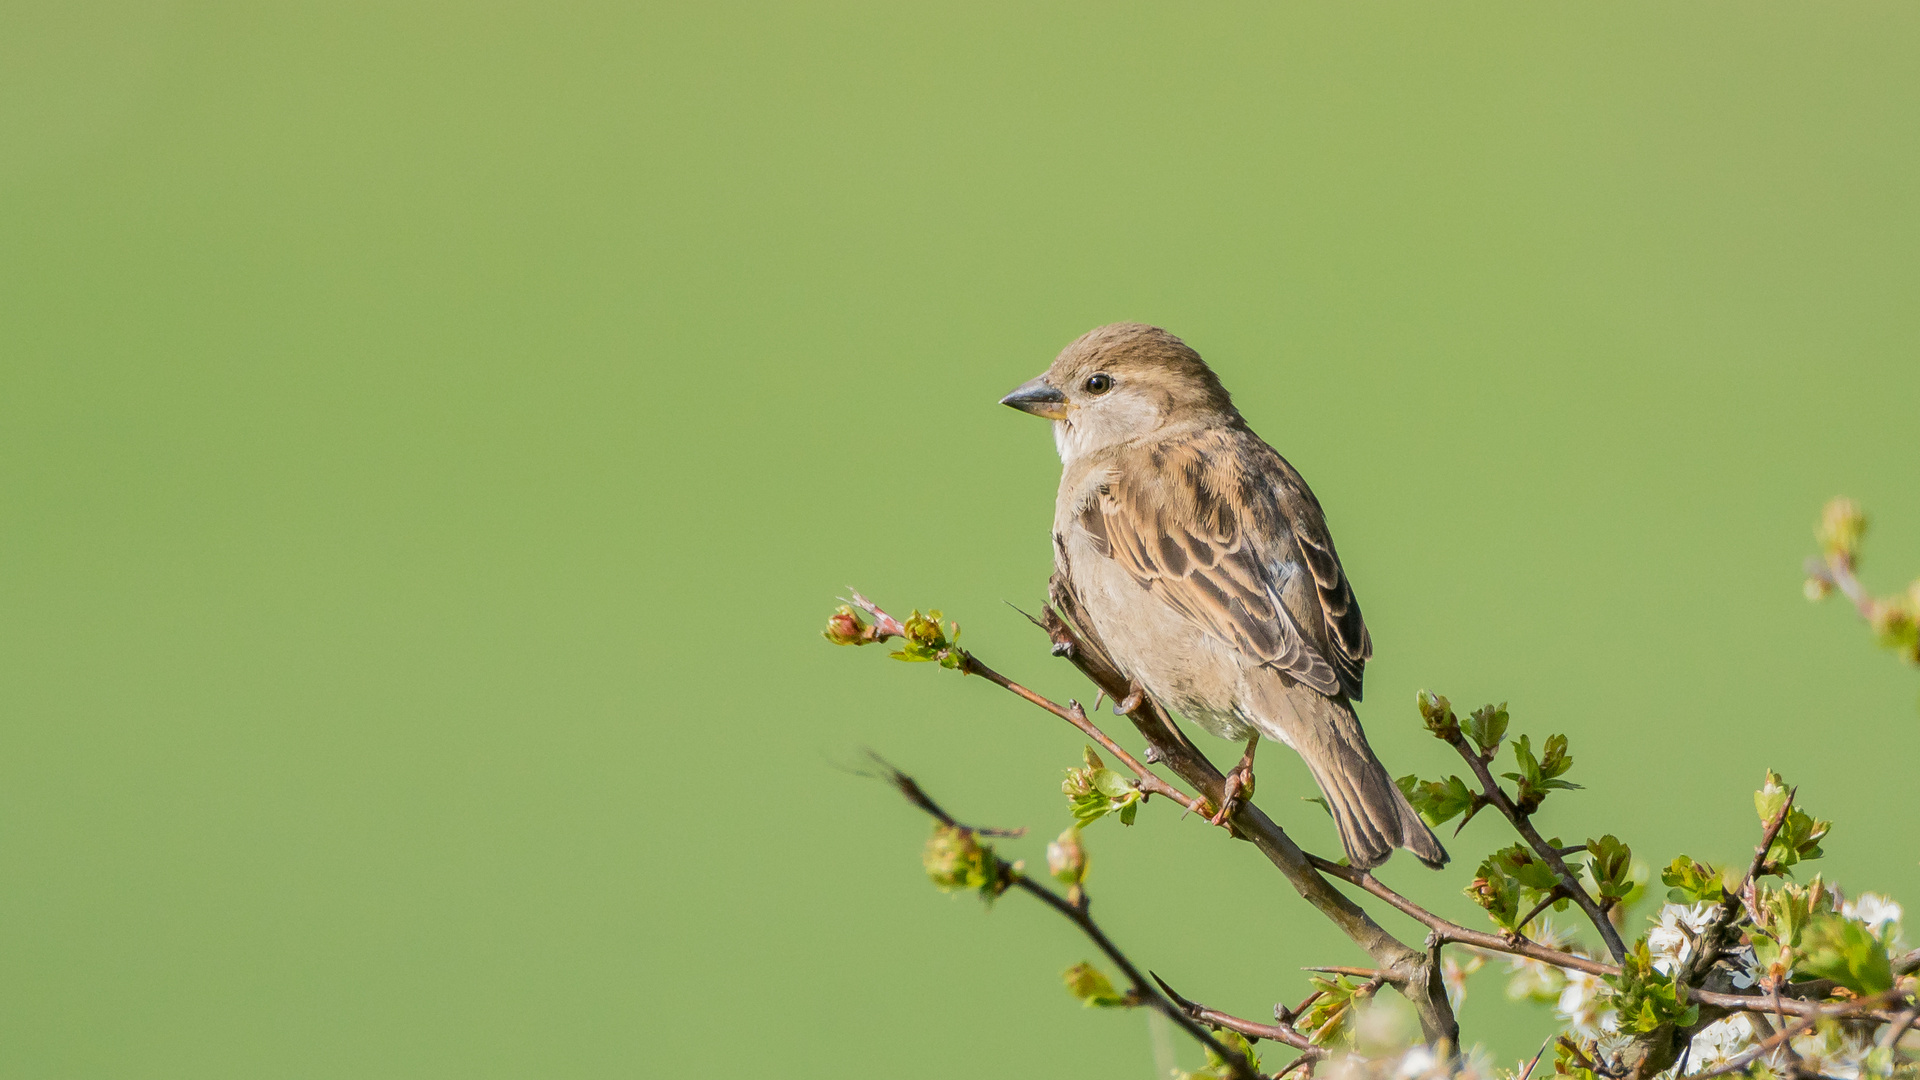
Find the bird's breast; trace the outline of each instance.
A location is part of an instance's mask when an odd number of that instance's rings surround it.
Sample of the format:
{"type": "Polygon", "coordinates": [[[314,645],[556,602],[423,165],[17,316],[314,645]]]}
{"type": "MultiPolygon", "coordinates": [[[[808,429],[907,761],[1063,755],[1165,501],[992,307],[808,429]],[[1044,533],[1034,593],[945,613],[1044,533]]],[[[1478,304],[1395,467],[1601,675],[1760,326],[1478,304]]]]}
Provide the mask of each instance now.
{"type": "Polygon", "coordinates": [[[1099,638],[1122,672],[1145,687],[1157,700],[1223,738],[1245,739],[1252,731],[1239,704],[1242,662],[1236,651],[1208,635],[1151,588],[1144,586],[1106,554],[1100,539],[1081,526],[1076,512],[1057,524],[1056,533],[1065,570],[1081,606],[1099,638]]]}

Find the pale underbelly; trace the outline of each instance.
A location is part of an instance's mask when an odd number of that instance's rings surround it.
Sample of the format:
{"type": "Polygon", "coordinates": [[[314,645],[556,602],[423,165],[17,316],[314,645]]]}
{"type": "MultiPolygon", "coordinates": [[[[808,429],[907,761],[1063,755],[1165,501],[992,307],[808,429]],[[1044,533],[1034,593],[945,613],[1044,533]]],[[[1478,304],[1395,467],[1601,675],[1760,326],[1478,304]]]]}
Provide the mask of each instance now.
{"type": "Polygon", "coordinates": [[[1201,631],[1197,626],[1106,558],[1090,550],[1070,551],[1075,591],[1094,628],[1123,672],[1146,688],[1159,703],[1174,710],[1218,737],[1244,741],[1256,732],[1241,703],[1243,682],[1247,674],[1236,651],[1201,631]]]}

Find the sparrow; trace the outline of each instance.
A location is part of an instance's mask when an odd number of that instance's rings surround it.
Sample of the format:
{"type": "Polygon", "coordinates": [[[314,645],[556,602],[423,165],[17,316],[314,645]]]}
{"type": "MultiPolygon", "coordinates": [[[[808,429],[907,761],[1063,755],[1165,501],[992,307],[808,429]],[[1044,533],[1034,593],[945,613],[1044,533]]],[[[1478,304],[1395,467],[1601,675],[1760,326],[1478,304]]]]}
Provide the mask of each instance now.
{"type": "Polygon", "coordinates": [[[1251,789],[1254,752],[1262,736],[1284,743],[1304,759],[1325,798],[1352,866],[1372,869],[1399,847],[1437,869],[1449,856],[1374,755],[1354,711],[1373,644],[1318,502],[1299,472],[1249,428],[1218,378],[1193,349],[1163,328],[1121,322],[1092,330],[1066,346],[1045,373],[1005,396],[1001,403],[1050,421],[1063,470],[1052,524],[1055,565],[1133,689],[1121,710],[1136,708],[1142,692],[1215,735],[1247,744],[1214,823],[1228,819],[1240,794],[1251,789]]]}

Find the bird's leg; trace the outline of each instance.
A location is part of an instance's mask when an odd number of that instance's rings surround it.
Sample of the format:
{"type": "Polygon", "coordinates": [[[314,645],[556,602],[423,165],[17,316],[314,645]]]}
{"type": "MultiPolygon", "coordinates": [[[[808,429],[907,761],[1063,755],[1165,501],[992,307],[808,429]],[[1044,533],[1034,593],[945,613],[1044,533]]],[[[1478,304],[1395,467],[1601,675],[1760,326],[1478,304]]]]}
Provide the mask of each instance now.
{"type": "Polygon", "coordinates": [[[1115,703],[1113,711],[1115,715],[1129,715],[1143,703],[1145,695],[1145,688],[1136,680],[1130,681],[1128,696],[1115,703]]]}
{"type": "Polygon", "coordinates": [[[1241,761],[1226,775],[1221,809],[1209,820],[1211,824],[1222,825],[1233,815],[1242,794],[1250,795],[1255,787],[1252,768],[1259,737],[1256,733],[1249,740],[1241,761]]]}

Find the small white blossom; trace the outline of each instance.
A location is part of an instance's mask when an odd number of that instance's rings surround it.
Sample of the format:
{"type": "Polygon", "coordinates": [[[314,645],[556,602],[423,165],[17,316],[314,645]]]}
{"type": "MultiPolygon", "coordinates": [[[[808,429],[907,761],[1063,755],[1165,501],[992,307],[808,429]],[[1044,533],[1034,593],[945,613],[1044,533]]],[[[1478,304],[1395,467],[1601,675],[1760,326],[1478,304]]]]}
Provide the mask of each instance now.
{"type": "Polygon", "coordinates": [[[1731,979],[1735,988],[1744,990],[1752,988],[1758,982],[1754,973],[1757,961],[1751,945],[1742,945],[1723,954],[1722,960],[1733,968],[1731,979]]]}
{"type": "Polygon", "coordinates": [[[1559,997],[1565,986],[1565,974],[1558,968],[1542,962],[1516,957],[1507,967],[1511,974],[1506,989],[1507,998],[1516,1001],[1530,1000],[1538,1002],[1552,1002],[1559,997]]]}
{"type": "Polygon", "coordinates": [[[1718,1068],[1755,1044],[1755,1032],[1744,1015],[1736,1015],[1706,1026],[1695,1035],[1692,1042],[1690,1071],[1718,1068]]]}
{"type": "Polygon", "coordinates": [[[1427,1074],[1440,1064],[1438,1057],[1427,1047],[1423,1045],[1414,1047],[1406,1052],[1393,1075],[1407,1080],[1427,1074]]]}
{"type": "Polygon", "coordinates": [[[1446,954],[1442,960],[1442,979],[1450,1004],[1457,1010],[1466,998],[1468,977],[1482,968],[1486,959],[1484,954],[1473,952],[1464,964],[1458,961],[1453,953],[1446,954]]]}
{"type": "Polygon", "coordinates": [[[1691,956],[1697,939],[1711,923],[1717,905],[1709,903],[1688,905],[1669,903],[1661,909],[1656,926],[1649,933],[1647,941],[1655,969],[1669,976],[1691,956]]]}
{"type": "Polygon", "coordinates": [[[1599,977],[1578,970],[1565,972],[1565,986],[1557,1002],[1556,1011],[1573,1029],[1584,1035],[1594,1035],[1614,1027],[1616,1014],[1605,1005],[1607,987],[1599,977]]]}
{"type": "MultiPolygon", "coordinates": [[[[1802,1058],[1803,1067],[1814,1074],[1846,1080],[1860,1080],[1862,1063],[1873,1047],[1872,1041],[1857,1028],[1837,1023],[1832,1023],[1793,1039],[1793,1050],[1802,1058]]],[[[1780,1068],[1786,1068],[1785,1055],[1776,1053],[1775,1058],[1780,1068]]]]}
{"type": "Polygon", "coordinates": [[[1878,893],[1867,892],[1861,894],[1857,899],[1844,903],[1841,910],[1842,915],[1863,922],[1870,931],[1886,940],[1891,940],[1887,930],[1891,926],[1896,934],[1903,917],[1903,910],[1899,904],[1878,893]]]}

